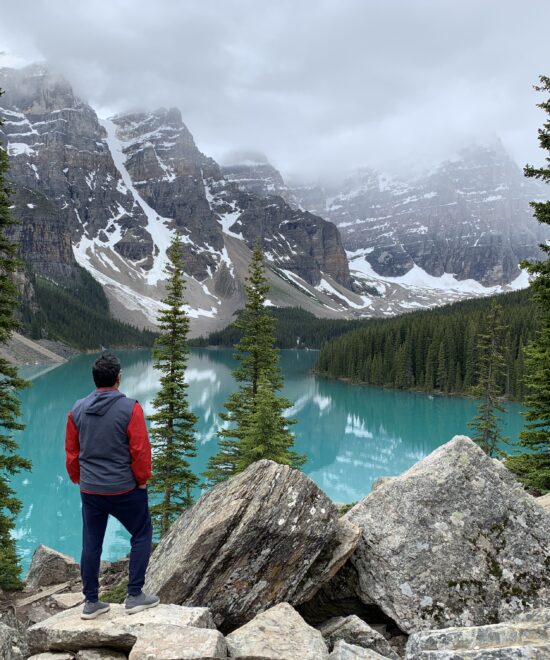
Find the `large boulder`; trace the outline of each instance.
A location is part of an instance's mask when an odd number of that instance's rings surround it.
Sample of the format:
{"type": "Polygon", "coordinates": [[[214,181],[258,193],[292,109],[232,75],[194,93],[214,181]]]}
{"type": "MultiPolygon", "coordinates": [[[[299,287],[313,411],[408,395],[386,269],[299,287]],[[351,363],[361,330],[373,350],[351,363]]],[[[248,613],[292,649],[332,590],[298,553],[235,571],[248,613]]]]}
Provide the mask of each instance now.
{"type": "Polygon", "coordinates": [[[190,626],[182,626],[158,625],[146,635],[142,635],[138,638],[129,655],[129,660],[149,660],[158,658],[164,660],[213,660],[217,658],[227,658],[227,646],[223,635],[217,630],[198,628],[190,626]]]}
{"type": "Polygon", "coordinates": [[[266,660],[328,660],[328,650],[321,633],[307,624],[299,614],[287,603],[281,603],[259,614],[251,621],[229,634],[226,639],[230,657],[239,658],[266,658],[266,660]]]}
{"type": "Polygon", "coordinates": [[[374,602],[407,633],[424,629],[491,624],[525,610],[550,604],[550,516],[522,487],[501,463],[490,458],[466,436],[457,436],[403,474],[380,485],[346,514],[347,519],[362,528],[362,539],[350,560],[358,575],[357,594],[366,603],[374,602]]]}
{"type": "Polygon", "coordinates": [[[78,651],[82,649],[98,647],[107,647],[128,653],[140,635],[148,635],[160,625],[183,626],[192,626],[202,628],[215,628],[208,608],[192,608],[173,605],[163,605],[128,616],[123,605],[112,604],[110,611],[93,620],[82,620],[80,607],[63,611],[29,628],[28,633],[29,645],[32,653],[47,651],[78,651]]]}
{"type": "Polygon", "coordinates": [[[319,629],[324,638],[329,650],[333,650],[337,642],[342,639],[346,643],[372,650],[394,660],[399,660],[399,657],[391,647],[386,639],[381,634],[355,615],[344,617],[336,617],[329,620],[319,627],[319,629]]]}
{"type": "Polygon", "coordinates": [[[335,505],[311,480],[298,470],[265,459],[253,464],[237,476],[216,486],[180,517],[155,549],[150,562],[144,590],[158,593],[162,601],[190,605],[204,605],[211,609],[217,626],[224,632],[232,630],[253,618],[257,613],[283,601],[295,604],[312,595],[347,559],[358,543],[360,532],[348,522],[340,522],[335,505]]]}
{"type": "Polygon", "coordinates": [[[550,657],[550,608],[541,608],[517,617],[517,620],[479,627],[455,627],[437,630],[417,632],[410,636],[407,645],[406,660],[466,659],[471,660],[506,660],[514,658],[546,659],[550,657]]]}
{"type": "Polygon", "coordinates": [[[80,569],[78,563],[71,557],[55,550],[44,545],[39,545],[34,552],[29,570],[25,581],[27,586],[34,588],[56,584],[80,579],[80,569]]]}

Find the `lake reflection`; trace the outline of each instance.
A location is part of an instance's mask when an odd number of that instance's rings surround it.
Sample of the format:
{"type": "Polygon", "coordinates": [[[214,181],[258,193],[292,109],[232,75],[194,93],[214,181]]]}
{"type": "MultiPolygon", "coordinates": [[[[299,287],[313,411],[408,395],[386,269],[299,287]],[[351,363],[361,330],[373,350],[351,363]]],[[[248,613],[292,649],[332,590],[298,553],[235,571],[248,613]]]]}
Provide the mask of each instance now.
{"type": "MultiPolygon", "coordinates": [[[[475,414],[475,402],[466,399],[439,397],[359,386],[315,377],[310,372],[317,355],[316,351],[281,351],[281,362],[285,378],[284,394],[295,403],[288,413],[299,420],[292,428],[296,436],[295,449],[309,457],[303,470],[336,502],[351,502],[369,494],[373,481],[380,476],[399,474],[456,434],[469,432],[466,424],[475,414]]],[[[80,550],[81,520],[79,489],[68,480],[64,463],[64,434],[67,413],[75,400],[88,394],[93,387],[89,368],[96,356],[84,355],[49,371],[32,367],[22,369],[23,375],[34,379],[32,388],[22,393],[23,420],[27,427],[19,436],[21,453],[33,461],[33,473],[19,474],[13,483],[24,505],[15,530],[19,549],[26,567],[36,546],[41,542],[78,558],[80,550]]],[[[223,423],[218,416],[235,384],[230,371],[235,365],[230,349],[192,349],[186,374],[191,408],[198,417],[197,432],[198,455],[191,463],[198,474],[206,468],[208,460],[217,450],[217,432],[223,423]]],[[[152,413],[152,401],[157,390],[159,375],[153,368],[150,351],[120,351],[119,355],[123,364],[122,389],[128,396],[139,399],[147,414],[152,413]]],[[[109,522],[104,549],[104,559],[114,559],[128,552],[128,535],[117,523],[109,522]]],[[[511,404],[506,419],[504,433],[516,439],[523,423],[519,404],[511,404]]]]}

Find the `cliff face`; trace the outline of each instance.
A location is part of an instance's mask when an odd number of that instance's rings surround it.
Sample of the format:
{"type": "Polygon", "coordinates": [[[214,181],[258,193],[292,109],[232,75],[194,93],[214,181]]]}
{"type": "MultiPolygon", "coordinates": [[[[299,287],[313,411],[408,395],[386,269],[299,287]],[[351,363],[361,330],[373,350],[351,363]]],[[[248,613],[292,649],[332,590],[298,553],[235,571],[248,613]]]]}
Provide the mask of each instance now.
{"type": "Polygon", "coordinates": [[[526,179],[499,142],[489,147],[473,147],[462,151],[456,159],[441,164],[423,177],[399,180],[367,168],[356,171],[341,182],[328,185],[293,186],[285,184],[279,172],[266,162],[257,163],[246,159],[222,169],[241,189],[269,194],[274,189],[295,208],[308,210],[333,222],[338,228],[351,261],[350,267],[353,272],[362,260],[368,275],[395,278],[403,277],[416,266],[435,279],[451,273],[458,280],[473,280],[487,287],[508,284],[520,275],[518,264],[522,259],[539,256],[538,243],[550,238],[550,231],[544,229],[534,220],[529,201],[547,198],[547,190],[535,181],[526,179]]]}
{"type": "Polygon", "coordinates": [[[9,175],[14,191],[13,214],[21,223],[12,234],[21,244],[21,255],[32,271],[67,284],[78,276],[77,263],[89,270],[104,286],[116,314],[141,325],[153,325],[163,289],[166,249],[175,231],[180,234],[183,246],[191,317],[207,321],[207,327],[219,327],[229,321],[234,310],[242,305],[242,283],[251,249],[258,235],[269,260],[270,276],[287,300],[293,295],[298,305],[305,293],[278,276],[279,269],[291,272],[301,283],[318,314],[327,314],[327,296],[313,288],[326,278],[350,290],[352,286],[345,252],[335,225],[309,213],[293,209],[281,197],[243,191],[225,177],[216,162],[199,151],[177,108],[146,113],[130,113],[100,121],[92,108],[75,96],[69,84],[38,64],[21,70],[0,69],[0,87],[7,91],[0,101],[0,116],[5,123],[0,130],[0,140],[8,150],[11,166],[9,175]]]}
{"type": "MultiPolygon", "coordinates": [[[[492,146],[466,149],[454,160],[443,163],[427,175],[413,181],[401,181],[386,177],[373,170],[363,170],[348,178],[339,189],[328,192],[325,204],[326,216],[338,226],[346,249],[356,255],[363,254],[374,271],[382,276],[401,277],[416,265],[436,278],[451,272],[458,280],[471,279],[488,286],[508,284],[520,275],[518,264],[521,259],[539,256],[538,244],[550,236],[534,219],[528,201],[544,198],[547,193],[539,183],[527,179],[499,143],[492,146]]],[[[307,200],[296,191],[299,202],[307,207],[307,200]]]]}

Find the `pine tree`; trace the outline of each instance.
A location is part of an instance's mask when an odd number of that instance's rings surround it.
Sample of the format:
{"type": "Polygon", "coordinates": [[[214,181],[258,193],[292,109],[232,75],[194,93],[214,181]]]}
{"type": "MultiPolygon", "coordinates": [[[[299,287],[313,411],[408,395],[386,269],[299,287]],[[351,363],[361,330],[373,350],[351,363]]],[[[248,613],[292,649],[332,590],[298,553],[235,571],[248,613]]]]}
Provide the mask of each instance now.
{"type": "MultiPolygon", "coordinates": [[[[520,436],[520,444],[532,452],[507,458],[507,466],[516,473],[525,484],[542,492],[550,490],[550,245],[544,242],[540,247],[546,259],[521,264],[533,277],[530,285],[532,296],[538,311],[539,325],[537,334],[525,349],[525,384],[528,388],[525,403],[528,409],[525,415],[527,422],[520,436]]],[[[548,116],[539,132],[539,146],[548,153],[546,157],[547,166],[538,168],[528,165],[524,169],[525,176],[535,178],[550,184],[550,96],[537,106],[546,112],[548,116]]],[[[543,202],[531,202],[535,216],[540,223],[550,225],[550,200],[543,202]]],[[[550,76],[540,76],[540,84],[534,87],[538,91],[550,94],[550,76]]]]}
{"type": "Polygon", "coordinates": [[[502,342],[504,327],[501,320],[502,314],[502,307],[493,301],[488,313],[484,326],[477,339],[478,366],[477,383],[473,390],[474,395],[482,399],[477,409],[478,413],[468,425],[475,429],[473,440],[490,456],[502,455],[502,451],[498,448],[498,444],[504,442],[500,429],[496,411],[506,412],[499,398],[502,392],[498,383],[504,371],[504,360],[502,342]]]}
{"type": "MultiPolygon", "coordinates": [[[[269,397],[265,390],[269,389],[275,419],[270,419],[271,428],[277,428],[277,450],[280,456],[286,456],[285,462],[297,467],[306,460],[289,451],[294,439],[287,427],[295,421],[283,417],[283,411],[290,406],[290,402],[274,394],[283,387],[283,380],[279,364],[279,354],[274,345],[275,319],[265,304],[270,286],[265,275],[261,246],[258,240],[254,248],[245,287],[247,303],[235,324],[244,333],[235,347],[235,357],[240,364],[232,373],[240,385],[238,391],[231,394],[225,405],[227,412],[219,414],[225,425],[219,432],[219,452],[209,459],[208,469],[203,473],[209,484],[218,483],[241,471],[254,461],[264,457],[262,452],[252,446],[258,435],[262,422],[258,419],[257,398],[260,379],[263,389],[262,396],[264,401],[269,397]]],[[[273,440],[265,438],[261,447],[265,447],[268,456],[273,440]]]]}
{"type": "Polygon", "coordinates": [[[167,294],[163,301],[164,305],[157,316],[160,335],[156,340],[153,352],[154,367],[163,374],[160,379],[161,387],[153,402],[155,413],[148,418],[152,423],[150,434],[154,465],[150,486],[152,492],[159,500],[151,506],[151,515],[156,533],[161,537],[165,534],[176,517],[193,502],[192,489],[198,485],[198,477],[192,472],[188,458],[196,455],[196,447],[193,429],[198,418],[189,410],[187,391],[188,385],[184,379],[188,356],[187,339],[189,321],[184,306],[184,293],[185,285],[179,238],[175,236],[167,252],[170,262],[165,271],[168,275],[167,294]]]}
{"type": "Polygon", "coordinates": [[[282,464],[298,467],[305,462],[305,458],[292,451],[293,439],[287,427],[297,421],[293,419],[286,419],[283,414],[284,410],[291,406],[291,402],[286,398],[276,396],[266,376],[262,373],[259,378],[254,408],[250,416],[241,440],[237,471],[242,471],[252,462],[262,459],[269,459],[282,464]]]}
{"type": "MultiPolygon", "coordinates": [[[[20,566],[12,531],[15,526],[15,519],[21,508],[21,504],[10,484],[11,477],[22,470],[31,469],[31,463],[17,454],[18,446],[11,432],[25,428],[17,421],[20,414],[20,403],[16,392],[30,384],[18,377],[17,368],[11,365],[4,359],[0,357],[0,589],[14,589],[20,587],[20,566]]],[[[0,345],[6,342],[18,325],[14,317],[14,311],[18,305],[18,292],[13,278],[18,265],[16,246],[10,242],[6,234],[8,228],[14,223],[10,215],[9,188],[5,180],[5,175],[9,166],[7,152],[0,146],[0,345]]]]}

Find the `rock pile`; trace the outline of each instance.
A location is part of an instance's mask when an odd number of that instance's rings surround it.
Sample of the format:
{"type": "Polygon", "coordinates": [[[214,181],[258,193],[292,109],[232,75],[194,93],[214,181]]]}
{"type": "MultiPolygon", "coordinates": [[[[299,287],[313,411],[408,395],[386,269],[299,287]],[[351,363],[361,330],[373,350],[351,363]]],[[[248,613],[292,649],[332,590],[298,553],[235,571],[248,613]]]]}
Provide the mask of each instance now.
{"type": "MultiPolygon", "coordinates": [[[[62,660],[69,657],[81,660],[169,660],[231,658],[266,660],[359,660],[373,658],[420,660],[550,658],[550,515],[499,462],[489,458],[469,439],[459,435],[399,477],[382,480],[370,494],[340,519],[335,505],[301,472],[267,461],[259,461],[234,478],[213,488],[175,522],[152,556],[145,588],[160,593],[162,605],[127,618],[121,606],[112,605],[109,613],[91,621],[81,621],[75,595],[57,596],[65,610],[28,628],[28,646],[34,660],[62,660]]],[[[24,657],[7,625],[0,628],[0,648],[6,660],[20,660],[24,657]]]]}

